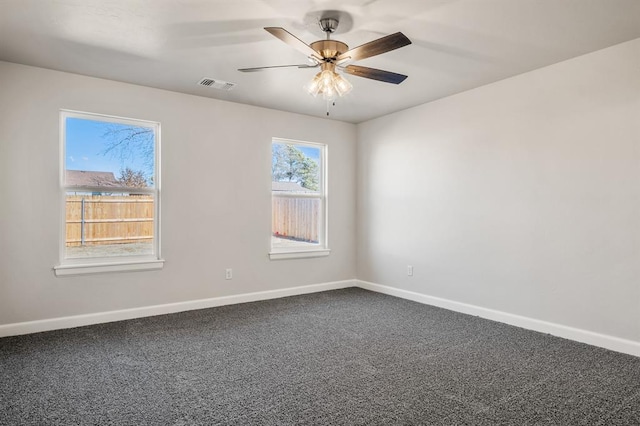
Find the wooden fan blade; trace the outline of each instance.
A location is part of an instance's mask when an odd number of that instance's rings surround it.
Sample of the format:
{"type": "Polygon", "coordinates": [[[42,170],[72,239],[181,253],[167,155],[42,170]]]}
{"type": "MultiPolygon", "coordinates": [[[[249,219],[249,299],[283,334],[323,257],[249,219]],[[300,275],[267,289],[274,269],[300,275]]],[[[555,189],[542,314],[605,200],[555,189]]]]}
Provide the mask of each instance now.
{"type": "Polygon", "coordinates": [[[411,42],[402,32],[398,32],[375,40],[354,48],[348,51],[343,53],[336,58],[337,62],[343,61],[349,59],[353,61],[359,60],[385,53],[411,44],[411,42]]]}
{"type": "Polygon", "coordinates": [[[357,76],[371,79],[394,84],[399,84],[404,81],[408,77],[405,75],[377,69],[354,65],[350,65],[344,68],[344,70],[346,73],[357,76]]]}
{"type": "Polygon", "coordinates": [[[268,69],[283,68],[287,68],[294,67],[302,69],[305,68],[315,68],[319,66],[319,64],[314,65],[300,64],[298,65],[283,65],[273,66],[257,67],[238,69],[238,71],[245,72],[253,72],[260,71],[268,69]]]}
{"type": "Polygon", "coordinates": [[[281,40],[302,53],[309,57],[312,57],[318,61],[322,61],[323,59],[319,52],[318,52],[292,34],[283,28],[279,27],[265,27],[264,29],[277,38],[281,40]]]}

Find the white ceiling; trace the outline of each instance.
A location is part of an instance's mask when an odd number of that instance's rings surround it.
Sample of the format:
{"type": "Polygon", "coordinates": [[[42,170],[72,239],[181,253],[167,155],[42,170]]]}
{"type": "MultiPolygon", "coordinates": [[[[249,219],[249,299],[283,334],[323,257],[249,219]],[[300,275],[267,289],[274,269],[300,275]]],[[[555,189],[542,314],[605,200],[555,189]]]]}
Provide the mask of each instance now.
{"type": "Polygon", "coordinates": [[[357,62],[361,65],[405,74],[410,77],[398,86],[348,75],[354,87],[350,94],[337,100],[329,118],[356,123],[483,85],[580,55],[640,37],[640,0],[355,0],[351,1],[311,0],[0,0],[0,60],[36,66],[321,117],[325,117],[326,103],[309,95],[302,88],[319,70],[290,68],[251,73],[238,73],[237,68],[306,63],[305,56],[263,30],[265,26],[282,26],[308,44],[324,37],[316,22],[324,10],[341,11],[341,24],[333,37],[353,47],[400,30],[413,41],[413,45],[357,62]],[[229,92],[197,85],[204,76],[238,84],[229,92]]]}

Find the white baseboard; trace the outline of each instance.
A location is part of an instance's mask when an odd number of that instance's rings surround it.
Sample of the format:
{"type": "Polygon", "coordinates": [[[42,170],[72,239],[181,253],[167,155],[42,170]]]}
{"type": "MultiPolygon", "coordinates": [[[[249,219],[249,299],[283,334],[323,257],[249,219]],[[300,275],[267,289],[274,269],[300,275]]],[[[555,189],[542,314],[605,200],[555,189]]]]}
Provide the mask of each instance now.
{"type": "Polygon", "coordinates": [[[358,287],[365,289],[451,310],[492,320],[576,341],[640,357],[640,342],[633,341],[549,322],[526,317],[441,298],[364,281],[356,280],[358,287]]]}
{"type": "Polygon", "coordinates": [[[111,322],[172,313],[243,303],[279,298],[345,288],[357,286],[355,280],[340,281],[258,292],[173,303],[120,310],[32,321],[0,325],[0,337],[19,335],[111,322]]]}
{"type": "Polygon", "coordinates": [[[414,301],[492,320],[608,349],[640,357],[640,342],[633,341],[513,314],[387,286],[359,280],[344,280],[296,287],[189,301],[73,316],[0,325],[0,337],[20,335],[132,319],[235,304],[251,302],[353,287],[357,287],[414,301]]]}

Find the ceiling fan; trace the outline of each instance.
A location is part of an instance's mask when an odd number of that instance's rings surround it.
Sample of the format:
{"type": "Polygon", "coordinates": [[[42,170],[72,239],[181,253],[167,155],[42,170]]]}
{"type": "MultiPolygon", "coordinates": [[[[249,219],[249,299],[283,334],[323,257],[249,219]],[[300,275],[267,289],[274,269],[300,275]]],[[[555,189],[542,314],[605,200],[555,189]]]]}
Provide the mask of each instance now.
{"type": "Polygon", "coordinates": [[[355,65],[344,65],[351,62],[382,54],[411,44],[410,40],[400,32],[383,37],[349,50],[347,44],[337,40],[330,39],[330,35],[337,30],[339,21],[335,18],[320,18],[319,23],[320,27],[326,34],[326,39],[316,41],[308,45],[283,28],[279,27],[265,27],[264,29],[271,34],[307,56],[311,64],[281,65],[238,69],[242,72],[253,72],[267,69],[295,67],[303,69],[320,67],[322,69],[306,87],[309,93],[315,96],[320,94],[329,102],[333,102],[337,96],[342,96],[350,91],[352,87],[350,83],[335,71],[339,69],[348,74],[394,84],[399,84],[408,77],[405,75],[377,69],[355,65]]]}

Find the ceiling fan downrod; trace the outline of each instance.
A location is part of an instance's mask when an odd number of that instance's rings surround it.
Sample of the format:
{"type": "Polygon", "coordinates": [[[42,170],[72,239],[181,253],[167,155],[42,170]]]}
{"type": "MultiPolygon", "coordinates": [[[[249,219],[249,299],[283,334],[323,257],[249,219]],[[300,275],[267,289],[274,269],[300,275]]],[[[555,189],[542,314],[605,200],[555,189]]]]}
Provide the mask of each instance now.
{"type": "Polygon", "coordinates": [[[326,33],[326,35],[327,41],[330,37],[330,33],[331,34],[336,31],[336,30],[338,26],[339,22],[337,19],[333,18],[321,18],[319,21],[319,25],[322,31],[326,33]]]}
{"type": "Polygon", "coordinates": [[[317,41],[310,44],[310,47],[321,55],[325,63],[334,63],[336,57],[348,50],[348,45],[340,41],[330,39],[330,35],[337,30],[339,22],[336,18],[323,18],[318,21],[320,27],[326,34],[326,39],[317,41]]]}

